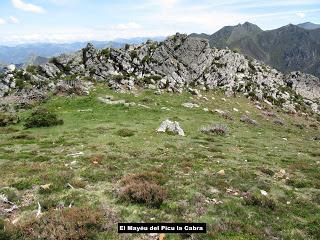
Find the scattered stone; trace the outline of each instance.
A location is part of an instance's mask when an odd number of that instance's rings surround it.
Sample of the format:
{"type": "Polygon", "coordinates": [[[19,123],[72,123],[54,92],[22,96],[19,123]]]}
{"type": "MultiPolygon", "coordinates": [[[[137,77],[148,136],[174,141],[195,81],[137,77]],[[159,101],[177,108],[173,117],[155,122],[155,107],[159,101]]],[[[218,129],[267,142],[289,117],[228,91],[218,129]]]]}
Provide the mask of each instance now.
{"type": "Polygon", "coordinates": [[[159,89],[155,91],[154,94],[157,95],[161,95],[162,93],[163,92],[159,89]]]}
{"type": "Polygon", "coordinates": [[[146,109],[150,109],[150,107],[142,104],[138,104],[138,106],[146,109]]]}
{"type": "Polygon", "coordinates": [[[136,103],[135,102],[131,102],[129,103],[125,103],[124,106],[128,107],[132,107],[136,106],[136,103]]]}
{"type": "Polygon", "coordinates": [[[233,188],[229,188],[226,190],[227,194],[229,194],[235,196],[239,196],[240,195],[240,191],[239,190],[231,189],[233,188]]]}
{"type": "Polygon", "coordinates": [[[54,93],[58,95],[70,95],[72,94],[88,96],[90,92],[91,87],[92,89],[93,83],[91,82],[78,80],[76,79],[71,81],[70,80],[66,81],[67,80],[60,80],[55,86],[54,93]]]}
{"type": "Polygon", "coordinates": [[[76,110],[79,112],[92,112],[94,110],[92,109],[85,109],[81,110],[76,110]]]}
{"type": "Polygon", "coordinates": [[[188,92],[192,94],[193,95],[200,97],[201,97],[201,95],[199,91],[199,90],[191,88],[188,88],[188,92]]]}
{"type": "Polygon", "coordinates": [[[223,201],[215,199],[209,199],[209,198],[204,201],[209,204],[218,205],[223,204],[223,201]]]}
{"type": "Polygon", "coordinates": [[[216,173],[221,176],[225,176],[225,170],[221,170],[216,173]]]}
{"type": "Polygon", "coordinates": [[[49,190],[51,188],[52,184],[44,184],[46,185],[41,185],[40,188],[42,190],[49,190]]]}
{"type": "Polygon", "coordinates": [[[320,134],[319,136],[316,136],[312,139],[315,141],[320,141],[320,134]]]}
{"type": "Polygon", "coordinates": [[[171,133],[176,135],[185,136],[185,134],[183,130],[178,122],[174,122],[167,119],[163,122],[162,122],[160,126],[157,130],[157,132],[162,133],[160,132],[164,133],[166,132],[171,133]]]}
{"type": "Polygon", "coordinates": [[[84,153],[83,152],[80,152],[76,153],[66,155],[69,157],[75,157],[73,158],[79,157],[84,155],[84,153]]]}
{"type": "Polygon", "coordinates": [[[233,111],[238,112],[240,111],[236,108],[233,108],[233,111]]]}
{"type": "Polygon", "coordinates": [[[10,214],[19,209],[19,207],[14,203],[8,200],[7,196],[3,194],[0,194],[0,217],[3,214],[10,214]]]}
{"type": "Polygon", "coordinates": [[[194,108],[198,108],[201,107],[197,104],[191,103],[183,103],[182,106],[188,108],[192,108],[190,109],[194,108]]]}
{"type": "Polygon", "coordinates": [[[258,110],[262,110],[264,109],[260,106],[259,105],[255,105],[255,106],[258,110]]]}
{"type": "Polygon", "coordinates": [[[263,196],[267,196],[269,194],[265,191],[263,190],[260,190],[260,192],[263,196]]]}
{"type": "Polygon", "coordinates": [[[98,97],[98,100],[103,103],[110,105],[123,105],[127,102],[124,100],[114,100],[111,98],[109,97],[111,96],[108,96],[104,97],[98,97]]]}
{"type": "Polygon", "coordinates": [[[170,111],[171,111],[171,109],[167,107],[161,107],[161,110],[170,111]]]}
{"type": "Polygon", "coordinates": [[[208,108],[204,108],[203,111],[208,112],[209,112],[209,109],[208,108]]]}

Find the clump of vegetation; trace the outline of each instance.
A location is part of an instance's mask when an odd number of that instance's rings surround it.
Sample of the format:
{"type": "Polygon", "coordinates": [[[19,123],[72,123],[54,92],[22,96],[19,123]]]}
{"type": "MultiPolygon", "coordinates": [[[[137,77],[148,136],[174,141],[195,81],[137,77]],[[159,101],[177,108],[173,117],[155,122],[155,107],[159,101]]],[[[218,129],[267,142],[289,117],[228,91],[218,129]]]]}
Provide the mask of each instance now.
{"type": "Polygon", "coordinates": [[[274,124],[282,126],[285,125],[284,121],[282,119],[278,118],[273,121],[274,124]]]}
{"type": "Polygon", "coordinates": [[[134,131],[130,129],[124,128],[125,129],[121,129],[117,132],[117,136],[118,135],[122,137],[130,137],[134,136],[135,131],[134,131]]]}
{"type": "Polygon", "coordinates": [[[163,175],[156,173],[142,173],[136,174],[126,176],[122,179],[122,183],[123,187],[120,189],[119,194],[120,199],[127,201],[132,203],[145,204],[151,207],[156,207],[156,208],[160,207],[163,202],[167,197],[167,191],[159,184],[163,183],[164,177],[163,175]]]}
{"type": "Polygon", "coordinates": [[[221,112],[219,113],[221,117],[222,117],[227,120],[234,120],[234,119],[230,112],[226,111],[221,112]]]}
{"type": "Polygon", "coordinates": [[[51,58],[49,62],[54,64],[55,65],[61,70],[66,73],[69,73],[71,70],[71,68],[69,64],[65,65],[61,64],[58,59],[57,57],[52,57],[54,58],[51,58]]]}
{"type": "Polygon", "coordinates": [[[25,221],[19,221],[19,224],[15,225],[7,224],[6,227],[7,232],[15,239],[55,239],[59,240],[70,239],[93,239],[97,233],[103,229],[103,216],[99,211],[86,207],[78,208],[80,207],[71,207],[73,208],[68,208],[57,211],[55,210],[51,210],[43,215],[41,218],[37,218],[33,217],[25,221]]]}
{"type": "Polygon", "coordinates": [[[30,128],[47,127],[61,125],[64,123],[62,119],[59,119],[57,115],[49,110],[44,108],[40,108],[36,110],[26,119],[24,127],[25,126],[26,128],[30,128]]]}
{"type": "Polygon", "coordinates": [[[253,125],[257,125],[257,121],[253,119],[252,119],[246,115],[245,115],[241,117],[240,120],[242,122],[247,123],[253,125]]]}
{"type": "Polygon", "coordinates": [[[296,126],[296,127],[302,130],[306,128],[306,125],[304,124],[298,123],[294,125],[296,126]]]}
{"type": "Polygon", "coordinates": [[[146,76],[141,79],[138,80],[142,83],[148,84],[152,84],[152,83],[160,81],[162,78],[161,76],[157,75],[153,75],[149,76],[146,76]]]}
{"type": "Polygon", "coordinates": [[[122,75],[112,75],[110,78],[114,81],[119,82],[123,80],[124,78],[124,76],[122,75]]]}
{"type": "Polygon", "coordinates": [[[4,127],[15,124],[19,123],[19,117],[13,114],[5,113],[1,113],[0,111],[0,127],[4,127]]]}
{"type": "Polygon", "coordinates": [[[297,179],[291,178],[286,181],[286,184],[296,188],[302,188],[311,187],[312,185],[312,183],[311,182],[304,179],[297,179]]]}
{"type": "Polygon", "coordinates": [[[246,205],[257,206],[272,209],[270,210],[275,210],[276,206],[276,202],[272,199],[266,196],[250,193],[246,193],[245,197],[244,195],[244,200],[246,205]]]}
{"type": "Polygon", "coordinates": [[[223,136],[228,134],[229,133],[229,129],[226,125],[216,124],[211,124],[213,125],[206,126],[202,128],[201,127],[201,132],[204,133],[209,134],[213,134],[223,136]]]}
{"type": "Polygon", "coordinates": [[[107,59],[111,58],[110,57],[110,50],[111,49],[108,48],[104,49],[101,51],[101,55],[105,57],[107,59]]]}
{"type": "Polygon", "coordinates": [[[22,70],[18,70],[14,72],[14,76],[17,90],[18,89],[21,90],[25,88],[30,86],[31,82],[30,74],[28,73],[26,73],[22,70]]]}
{"type": "Polygon", "coordinates": [[[138,57],[138,55],[137,51],[133,50],[130,52],[130,55],[131,59],[134,59],[138,57]]]}
{"type": "Polygon", "coordinates": [[[34,75],[38,73],[39,71],[39,66],[33,65],[29,65],[28,67],[27,65],[26,71],[34,75]]]}

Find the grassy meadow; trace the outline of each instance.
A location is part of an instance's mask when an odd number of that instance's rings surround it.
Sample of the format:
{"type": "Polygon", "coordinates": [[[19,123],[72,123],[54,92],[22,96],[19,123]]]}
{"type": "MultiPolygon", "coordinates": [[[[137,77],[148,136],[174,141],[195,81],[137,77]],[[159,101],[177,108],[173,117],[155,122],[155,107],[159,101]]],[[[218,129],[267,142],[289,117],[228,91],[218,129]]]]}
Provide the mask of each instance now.
{"type": "Polygon", "coordinates": [[[32,113],[32,109],[19,113],[21,123],[0,128],[0,192],[19,207],[11,213],[1,213],[3,207],[0,203],[0,239],[40,239],[80,239],[158,239],[153,235],[117,235],[117,222],[207,222],[208,234],[186,235],[167,234],[164,239],[320,239],[320,142],[312,140],[319,132],[320,123],[310,117],[284,114],[278,109],[265,106],[278,116],[270,116],[257,108],[254,103],[242,96],[226,98],[221,92],[203,92],[204,98],[199,98],[188,93],[154,95],[153,91],[139,91],[128,94],[116,93],[99,84],[90,95],[84,97],[74,96],[70,97],[56,96],[40,105],[56,113],[65,123],[54,127],[24,129],[24,121],[32,113]],[[155,205],[149,202],[133,201],[123,190],[127,184],[136,183],[136,179],[144,179],[141,183],[157,187],[151,196],[161,198],[160,203],[155,205]],[[178,121],[185,132],[185,137],[156,132],[162,121],[167,119],[178,121]],[[229,133],[225,135],[204,134],[200,128],[211,124],[222,124],[228,127],[229,133]],[[110,105],[99,102],[98,97],[111,95],[118,99],[136,103],[136,106],[110,105]],[[214,112],[215,108],[229,111],[233,119],[227,119],[214,112]],[[239,120],[244,114],[257,121],[257,126],[239,120]],[[201,108],[190,109],[180,106],[187,102],[197,103],[201,108]],[[278,118],[282,119],[284,125],[273,123],[278,118]],[[42,216],[36,217],[39,202],[42,216]]]}

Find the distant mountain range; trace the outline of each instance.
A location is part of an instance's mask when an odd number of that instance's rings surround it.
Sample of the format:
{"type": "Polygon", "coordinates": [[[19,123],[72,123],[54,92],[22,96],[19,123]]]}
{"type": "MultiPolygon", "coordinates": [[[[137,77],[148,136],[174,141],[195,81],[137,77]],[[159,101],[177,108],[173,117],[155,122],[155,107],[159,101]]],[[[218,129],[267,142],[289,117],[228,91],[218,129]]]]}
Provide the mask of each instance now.
{"type": "Polygon", "coordinates": [[[307,23],[298,24],[297,26],[301,27],[308,30],[312,30],[320,28],[320,24],[316,24],[309,22],[305,22],[307,23]]]}
{"type": "Polygon", "coordinates": [[[286,73],[299,70],[320,77],[320,25],[309,23],[310,22],[297,25],[288,24],[288,25],[274,30],[264,31],[252,23],[246,22],[246,23],[233,26],[227,26],[212,35],[204,34],[191,34],[190,36],[208,39],[212,47],[223,48],[229,48],[264,62],[286,73]]]}
{"type": "MultiPolygon", "coordinates": [[[[8,64],[12,63],[17,64],[33,63],[37,64],[37,61],[43,62],[47,58],[60,55],[60,54],[78,51],[86,46],[88,42],[76,42],[72,43],[45,43],[23,44],[15,46],[0,46],[0,62],[8,64]],[[39,59],[38,56],[41,56],[42,59],[39,59]]],[[[126,44],[139,44],[146,41],[150,39],[153,40],[162,41],[166,37],[158,37],[150,38],[142,37],[140,38],[123,39],[119,39],[112,41],[91,41],[95,47],[99,49],[109,47],[118,48],[123,46],[126,44]]]]}

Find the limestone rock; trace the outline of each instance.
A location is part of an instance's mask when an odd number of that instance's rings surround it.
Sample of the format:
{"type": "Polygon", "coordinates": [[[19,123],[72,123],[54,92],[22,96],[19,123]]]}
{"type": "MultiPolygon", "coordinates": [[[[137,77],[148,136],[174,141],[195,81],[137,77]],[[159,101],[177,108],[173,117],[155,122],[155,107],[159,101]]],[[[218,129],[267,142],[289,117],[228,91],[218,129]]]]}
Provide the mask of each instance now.
{"type": "Polygon", "coordinates": [[[182,106],[188,108],[192,108],[190,109],[194,108],[198,108],[201,107],[197,104],[191,103],[187,102],[189,103],[183,103],[182,106]]]}
{"type": "Polygon", "coordinates": [[[157,130],[158,133],[164,133],[166,132],[171,133],[176,135],[185,136],[185,134],[183,130],[178,122],[174,122],[167,119],[163,122],[162,122],[160,126],[157,130]]]}

